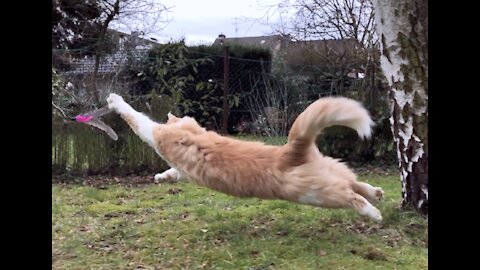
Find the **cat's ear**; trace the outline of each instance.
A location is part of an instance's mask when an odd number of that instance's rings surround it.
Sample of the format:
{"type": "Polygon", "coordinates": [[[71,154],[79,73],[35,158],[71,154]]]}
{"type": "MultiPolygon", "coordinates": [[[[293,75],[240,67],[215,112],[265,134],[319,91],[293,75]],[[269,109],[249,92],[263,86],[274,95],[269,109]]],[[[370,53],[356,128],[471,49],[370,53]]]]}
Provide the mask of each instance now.
{"type": "Polygon", "coordinates": [[[170,112],[167,114],[168,120],[168,121],[172,121],[174,122],[178,120],[179,118],[174,115],[170,112]]]}

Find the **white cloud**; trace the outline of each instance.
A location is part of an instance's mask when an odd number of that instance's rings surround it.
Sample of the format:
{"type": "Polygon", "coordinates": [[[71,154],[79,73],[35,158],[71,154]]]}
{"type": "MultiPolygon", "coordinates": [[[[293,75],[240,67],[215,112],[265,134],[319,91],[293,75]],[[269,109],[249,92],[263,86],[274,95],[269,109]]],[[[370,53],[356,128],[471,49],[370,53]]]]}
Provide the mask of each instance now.
{"type": "Polygon", "coordinates": [[[171,20],[167,27],[160,33],[149,35],[149,37],[156,37],[159,41],[178,40],[185,37],[187,44],[211,44],[220,33],[224,34],[228,37],[258,36],[267,34],[272,32],[272,28],[267,25],[263,25],[259,22],[254,20],[263,17],[266,12],[265,5],[272,5],[278,2],[278,0],[245,0],[241,1],[225,0],[205,0],[201,1],[181,0],[167,0],[163,2],[166,6],[171,7],[171,11],[168,16],[171,20]]]}

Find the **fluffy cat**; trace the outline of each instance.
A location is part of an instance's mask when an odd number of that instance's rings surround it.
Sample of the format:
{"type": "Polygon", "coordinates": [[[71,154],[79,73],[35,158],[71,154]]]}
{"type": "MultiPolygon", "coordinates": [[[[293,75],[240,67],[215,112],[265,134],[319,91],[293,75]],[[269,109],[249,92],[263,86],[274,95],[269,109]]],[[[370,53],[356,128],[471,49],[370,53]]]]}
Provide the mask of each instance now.
{"type": "Polygon", "coordinates": [[[321,154],[315,144],[315,140],[323,128],[335,125],[342,125],[355,129],[360,137],[370,138],[373,123],[368,113],[359,102],[344,97],[329,97],[319,99],[306,108],[295,121],[289,133],[287,145],[279,146],[266,145],[259,142],[249,142],[226,137],[202,128],[193,118],[186,116],[181,119],[169,113],[167,124],[156,123],[145,115],[135,110],[118,95],[111,93],[107,99],[108,107],[118,113],[141,139],[150,145],[172,168],[155,176],[155,180],[176,179],[182,178],[202,186],[238,197],[255,197],[265,199],[278,199],[325,208],[353,208],[361,215],[365,215],[376,221],[383,220],[380,211],[372,204],[381,200],[384,193],[382,189],[356,180],[356,175],[344,164],[335,159],[321,154]]]}

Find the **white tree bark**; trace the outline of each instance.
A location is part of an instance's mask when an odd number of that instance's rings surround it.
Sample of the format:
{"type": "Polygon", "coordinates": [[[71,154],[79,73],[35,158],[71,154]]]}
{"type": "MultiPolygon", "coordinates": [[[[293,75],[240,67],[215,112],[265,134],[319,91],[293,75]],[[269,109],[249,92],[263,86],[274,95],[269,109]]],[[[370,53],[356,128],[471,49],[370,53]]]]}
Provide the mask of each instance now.
{"type": "Polygon", "coordinates": [[[390,87],[390,101],[392,132],[396,144],[402,183],[403,206],[412,206],[424,214],[428,214],[428,80],[428,9],[427,11],[428,1],[414,0],[401,1],[393,0],[374,0],[377,33],[380,37],[382,53],[381,66],[390,87]]]}

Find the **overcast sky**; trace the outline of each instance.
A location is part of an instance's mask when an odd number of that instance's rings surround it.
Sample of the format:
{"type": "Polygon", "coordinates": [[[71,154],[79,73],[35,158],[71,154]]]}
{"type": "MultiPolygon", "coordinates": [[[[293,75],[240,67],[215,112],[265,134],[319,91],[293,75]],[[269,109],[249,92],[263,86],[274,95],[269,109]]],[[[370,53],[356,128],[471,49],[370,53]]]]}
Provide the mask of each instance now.
{"type": "Polygon", "coordinates": [[[183,37],[188,45],[211,44],[220,33],[224,34],[228,37],[258,36],[272,33],[272,27],[263,24],[258,21],[266,21],[266,15],[270,16],[269,21],[276,21],[273,9],[268,10],[267,6],[271,6],[277,4],[280,0],[203,0],[199,1],[187,0],[165,0],[161,1],[168,7],[172,7],[168,15],[170,22],[162,32],[158,35],[152,34],[146,37],[155,37],[160,41],[179,40],[183,37]]]}

